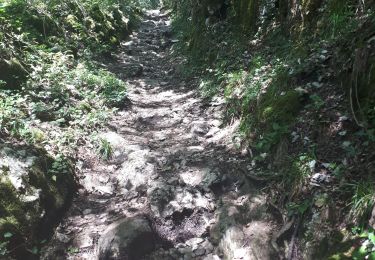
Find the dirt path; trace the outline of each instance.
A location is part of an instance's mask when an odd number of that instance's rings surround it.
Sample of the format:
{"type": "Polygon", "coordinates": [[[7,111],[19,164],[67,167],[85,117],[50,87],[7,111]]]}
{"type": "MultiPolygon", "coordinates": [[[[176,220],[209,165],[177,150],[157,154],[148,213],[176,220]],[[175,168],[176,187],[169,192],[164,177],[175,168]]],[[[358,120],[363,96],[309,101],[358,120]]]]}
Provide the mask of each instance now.
{"type": "Polygon", "coordinates": [[[116,62],[109,63],[108,68],[124,78],[128,82],[130,105],[123,109],[111,120],[108,131],[100,135],[112,145],[113,157],[109,162],[100,161],[94,148],[84,147],[80,150],[79,177],[82,187],[71,208],[57,230],[52,241],[45,251],[43,259],[97,259],[99,250],[109,227],[118,221],[140,217],[147,219],[157,240],[151,252],[140,252],[130,259],[274,259],[270,244],[271,233],[274,227],[271,216],[267,213],[264,196],[259,192],[259,187],[244,177],[250,168],[250,163],[230,146],[231,127],[222,127],[221,112],[224,104],[219,98],[207,105],[198,96],[194,82],[183,82],[177,73],[181,60],[171,58],[172,42],[169,17],[156,11],[149,11],[142,22],[140,30],[132,35],[130,41],[123,44],[116,62]]]}

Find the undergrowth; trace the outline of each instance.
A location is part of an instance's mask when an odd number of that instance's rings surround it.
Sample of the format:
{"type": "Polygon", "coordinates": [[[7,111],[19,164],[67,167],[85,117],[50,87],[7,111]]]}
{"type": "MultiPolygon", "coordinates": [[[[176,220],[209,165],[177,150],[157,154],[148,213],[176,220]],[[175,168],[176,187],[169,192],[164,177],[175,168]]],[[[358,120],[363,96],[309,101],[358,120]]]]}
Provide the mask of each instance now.
{"type": "Polygon", "coordinates": [[[0,133],[3,138],[13,137],[32,143],[44,144],[50,140],[60,144],[64,140],[70,144],[69,135],[76,136],[80,132],[79,136],[103,125],[110,114],[118,108],[122,108],[126,100],[126,85],[113,74],[103,69],[99,69],[93,61],[95,56],[109,54],[137,25],[143,8],[157,5],[157,1],[124,1],[120,2],[110,0],[102,1],[88,0],[79,2],[75,1],[45,1],[5,0],[0,3],[0,68],[2,72],[0,76],[0,104],[1,110],[0,133]],[[65,137],[60,139],[55,131],[62,132],[65,137]]]}
{"type": "MultiPolygon", "coordinates": [[[[94,60],[110,56],[122,40],[126,38],[139,23],[143,8],[155,7],[159,1],[107,0],[103,1],[91,0],[80,1],[12,0],[2,0],[0,4],[0,143],[16,147],[21,146],[36,151],[50,163],[45,165],[47,174],[34,177],[38,181],[36,187],[42,183],[41,189],[51,207],[51,212],[54,208],[61,208],[64,201],[60,194],[66,194],[60,188],[66,185],[74,186],[72,174],[79,146],[97,142],[93,136],[104,127],[108,119],[119,109],[123,109],[126,104],[127,85],[114,74],[100,67],[94,60]]],[[[25,250],[26,254],[38,256],[42,234],[48,233],[48,229],[35,235],[33,230],[43,214],[35,212],[40,209],[27,208],[16,190],[8,180],[6,169],[2,167],[0,174],[1,199],[0,212],[0,257],[15,257],[16,253],[25,250]]],[[[111,155],[111,147],[103,143],[101,152],[104,159],[109,159],[111,155]]]]}
{"type": "MultiPolygon", "coordinates": [[[[369,32],[374,29],[374,5],[365,1],[363,6],[354,1],[322,1],[321,7],[308,13],[301,10],[303,18],[294,17],[288,22],[282,21],[275,6],[260,5],[263,13],[258,19],[259,29],[252,33],[235,23],[237,13],[230,13],[228,17],[208,26],[204,24],[204,15],[199,7],[184,3],[191,11],[176,7],[174,25],[176,35],[181,39],[177,50],[186,56],[187,76],[201,76],[200,92],[208,99],[217,95],[224,96],[226,103],[225,116],[227,123],[240,120],[237,136],[242,138],[241,150],[245,146],[251,152],[253,164],[278,187],[279,192],[275,197],[283,200],[278,202],[284,205],[292,203],[294,212],[299,210],[308,213],[305,228],[333,203],[344,209],[335,221],[351,225],[361,225],[370,219],[374,204],[373,165],[373,151],[367,147],[374,144],[374,95],[373,52],[373,34],[369,32]],[[318,188],[322,183],[312,184],[313,177],[320,178],[324,177],[332,189],[328,196],[318,188]]],[[[269,193],[274,194],[272,187],[269,193]]]]}

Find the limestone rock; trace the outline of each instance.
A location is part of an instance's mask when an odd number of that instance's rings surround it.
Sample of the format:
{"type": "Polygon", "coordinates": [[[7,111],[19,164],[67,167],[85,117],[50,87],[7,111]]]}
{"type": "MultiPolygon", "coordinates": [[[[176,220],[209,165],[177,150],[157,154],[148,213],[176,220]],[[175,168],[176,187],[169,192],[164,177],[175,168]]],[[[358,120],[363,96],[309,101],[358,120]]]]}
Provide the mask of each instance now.
{"type": "Polygon", "coordinates": [[[26,80],[27,72],[26,70],[17,59],[13,58],[9,60],[0,60],[0,80],[5,82],[6,83],[5,87],[8,89],[21,89],[21,84],[26,80]]]}
{"type": "Polygon", "coordinates": [[[59,220],[62,212],[72,199],[74,192],[75,185],[72,173],[72,167],[68,161],[63,159],[54,159],[48,156],[45,151],[25,146],[0,145],[0,203],[1,207],[0,224],[0,234],[8,232],[12,233],[9,246],[18,248],[14,253],[15,259],[32,259],[30,253],[24,248],[26,244],[25,241],[36,239],[36,235],[35,230],[44,230],[37,235],[41,238],[50,231],[55,223],[59,220]]]}

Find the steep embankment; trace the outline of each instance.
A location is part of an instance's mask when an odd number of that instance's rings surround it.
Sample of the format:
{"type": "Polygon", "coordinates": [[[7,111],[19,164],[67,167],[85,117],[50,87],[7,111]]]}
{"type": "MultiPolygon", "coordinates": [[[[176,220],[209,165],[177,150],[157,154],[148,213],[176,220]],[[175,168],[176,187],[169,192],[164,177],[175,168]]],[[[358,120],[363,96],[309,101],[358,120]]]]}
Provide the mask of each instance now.
{"type": "Polygon", "coordinates": [[[100,148],[100,141],[95,136],[96,131],[102,127],[106,120],[126,98],[126,85],[106,70],[98,68],[92,57],[107,54],[125,37],[136,24],[139,9],[133,1],[131,5],[108,5],[91,1],[42,1],[5,0],[0,2],[0,194],[0,259],[38,259],[40,250],[70,203],[77,188],[74,175],[77,147],[86,142],[100,148]]]}
{"type": "Polygon", "coordinates": [[[373,255],[374,193],[374,135],[375,131],[374,102],[374,1],[289,1],[285,0],[273,1],[242,0],[237,1],[206,0],[197,2],[177,1],[168,1],[175,14],[174,24],[175,32],[180,38],[179,50],[186,55],[188,61],[185,72],[189,75],[201,77],[200,89],[207,98],[225,96],[225,113],[227,123],[240,122],[234,140],[240,150],[251,159],[259,178],[268,180],[268,194],[274,209],[283,216],[284,227],[290,226],[290,232],[280,240],[279,247],[289,258],[320,259],[328,258],[337,259],[356,258],[360,259],[373,255]]]}

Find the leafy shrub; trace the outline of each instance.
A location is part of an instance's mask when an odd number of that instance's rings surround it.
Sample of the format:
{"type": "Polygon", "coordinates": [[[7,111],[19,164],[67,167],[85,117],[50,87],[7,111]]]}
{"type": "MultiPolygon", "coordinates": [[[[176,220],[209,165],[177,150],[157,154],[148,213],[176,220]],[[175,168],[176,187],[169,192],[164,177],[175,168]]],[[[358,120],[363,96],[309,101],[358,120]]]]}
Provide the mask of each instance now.
{"type": "Polygon", "coordinates": [[[117,78],[114,74],[102,69],[98,69],[92,64],[85,62],[79,63],[75,61],[73,56],[65,53],[47,54],[43,62],[34,67],[34,71],[31,75],[31,79],[28,83],[28,90],[33,93],[33,97],[44,101],[45,103],[50,102],[56,102],[56,107],[61,109],[69,103],[79,103],[84,112],[90,109],[90,104],[94,105],[93,101],[100,102],[99,97],[104,101],[105,105],[112,106],[120,106],[126,95],[126,87],[125,83],[117,78]]]}
{"type": "Polygon", "coordinates": [[[25,101],[26,99],[19,94],[11,95],[9,91],[1,91],[0,94],[0,134],[18,134],[24,126],[24,121],[27,115],[25,101]]]}
{"type": "Polygon", "coordinates": [[[352,185],[354,191],[352,199],[350,203],[351,208],[350,213],[351,218],[357,221],[366,221],[370,215],[374,205],[374,201],[375,187],[373,183],[368,181],[362,181],[352,185]]]}
{"type": "Polygon", "coordinates": [[[108,160],[111,159],[113,153],[113,149],[110,143],[106,140],[102,138],[100,138],[99,141],[100,141],[100,145],[99,146],[98,151],[100,155],[104,160],[108,160]]]}
{"type": "Polygon", "coordinates": [[[79,83],[86,86],[88,88],[93,90],[97,90],[102,96],[105,101],[105,104],[112,107],[121,107],[125,101],[126,93],[126,86],[124,82],[118,79],[115,75],[104,70],[96,70],[95,72],[83,64],[79,64],[73,72],[72,79],[73,77],[73,82],[79,83]]]}

